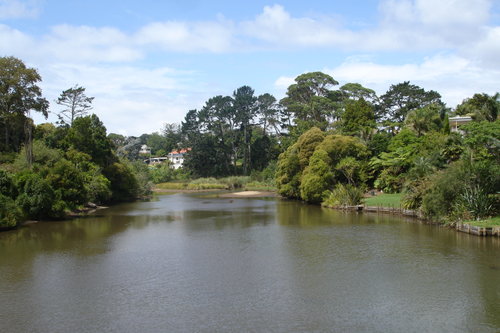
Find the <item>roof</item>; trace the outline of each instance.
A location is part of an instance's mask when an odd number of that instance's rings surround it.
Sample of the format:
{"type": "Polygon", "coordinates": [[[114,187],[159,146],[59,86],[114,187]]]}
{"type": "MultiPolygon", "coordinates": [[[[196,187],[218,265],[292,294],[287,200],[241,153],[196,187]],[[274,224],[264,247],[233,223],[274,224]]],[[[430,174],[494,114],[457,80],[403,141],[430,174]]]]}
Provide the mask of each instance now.
{"type": "Polygon", "coordinates": [[[183,149],[179,151],[173,151],[169,153],[169,155],[172,154],[182,154],[186,153],[192,149],[190,148],[186,148],[188,149],[183,149]]]}

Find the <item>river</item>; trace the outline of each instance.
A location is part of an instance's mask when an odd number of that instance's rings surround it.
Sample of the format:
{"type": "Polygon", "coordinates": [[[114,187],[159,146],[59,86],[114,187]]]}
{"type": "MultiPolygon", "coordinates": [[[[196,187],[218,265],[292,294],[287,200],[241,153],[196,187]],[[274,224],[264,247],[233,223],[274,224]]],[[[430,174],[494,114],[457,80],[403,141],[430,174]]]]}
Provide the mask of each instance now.
{"type": "Polygon", "coordinates": [[[388,215],[346,213],[276,198],[218,198],[215,194],[198,193],[160,195],[149,201],[117,205],[75,220],[44,222],[0,233],[0,296],[0,332],[500,332],[500,242],[498,238],[483,238],[388,215]]]}

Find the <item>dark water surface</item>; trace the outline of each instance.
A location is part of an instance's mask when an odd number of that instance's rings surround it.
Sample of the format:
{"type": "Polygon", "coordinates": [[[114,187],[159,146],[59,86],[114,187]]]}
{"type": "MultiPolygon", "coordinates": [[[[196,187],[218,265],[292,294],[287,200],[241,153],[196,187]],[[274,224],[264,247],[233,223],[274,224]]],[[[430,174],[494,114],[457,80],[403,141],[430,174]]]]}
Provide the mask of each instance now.
{"type": "Polygon", "coordinates": [[[278,199],[231,199],[202,194],[159,195],[156,201],[118,205],[78,220],[41,223],[17,230],[0,233],[0,332],[500,332],[500,243],[498,238],[482,238],[385,215],[345,213],[278,199]]]}

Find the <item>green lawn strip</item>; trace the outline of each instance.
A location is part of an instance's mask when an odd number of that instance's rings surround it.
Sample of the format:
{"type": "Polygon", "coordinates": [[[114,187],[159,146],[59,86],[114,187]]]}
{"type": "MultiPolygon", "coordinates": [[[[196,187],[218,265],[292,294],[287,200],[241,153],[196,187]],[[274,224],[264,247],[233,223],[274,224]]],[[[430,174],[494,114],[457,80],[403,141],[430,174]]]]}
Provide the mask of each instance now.
{"type": "Polygon", "coordinates": [[[500,226],[500,215],[499,215],[489,219],[485,220],[473,221],[464,221],[464,223],[469,223],[467,224],[471,225],[479,227],[489,227],[500,226]]]}
{"type": "Polygon", "coordinates": [[[160,189],[177,190],[195,190],[216,189],[225,189],[227,186],[224,184],[200,184],[180,183],[159,183],[161,184],[156,184],[156,187],[160,189]]]}
{"type": "Polygon", "coordinates": [[[368,206],[374,206],[381,205],[387,207],[390,203],[391,207],[392,205],[399,206],[400,203],[401,193],[391,194],[387,194],[383,193],[385,194],[380,194],[376,196],[364,198],[365,205],[368,206]]]}

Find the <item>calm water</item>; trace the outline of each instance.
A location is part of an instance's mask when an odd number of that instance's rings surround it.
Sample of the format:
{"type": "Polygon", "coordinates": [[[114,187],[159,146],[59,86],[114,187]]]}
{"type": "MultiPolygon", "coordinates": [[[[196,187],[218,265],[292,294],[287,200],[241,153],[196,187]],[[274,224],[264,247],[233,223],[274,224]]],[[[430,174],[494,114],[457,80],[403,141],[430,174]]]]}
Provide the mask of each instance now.
{"type": "Polygon", "coordinates": [[[0,332],[425,332],[500,332],[500,242],[498,238],[482,238],[389,216],[340,212],[278,199],[227,199],[204,194],[176,194],[159,196],[156,201],[119,205],[78,220],[41,223],[18,230],[0,233],[0,332]]]}

